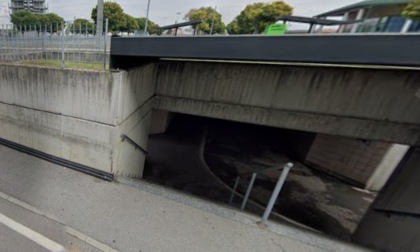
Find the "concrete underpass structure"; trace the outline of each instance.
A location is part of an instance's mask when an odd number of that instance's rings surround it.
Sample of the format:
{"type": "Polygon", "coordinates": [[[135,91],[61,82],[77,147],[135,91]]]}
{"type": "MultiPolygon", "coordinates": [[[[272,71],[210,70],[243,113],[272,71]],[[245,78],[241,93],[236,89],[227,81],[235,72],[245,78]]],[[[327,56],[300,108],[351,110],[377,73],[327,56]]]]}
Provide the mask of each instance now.
{"type": "MultiPolygon", "coordinates": [[[[163,133],[169,124],[172,112],[309,132],[314,134],[314,138],[306,143],[299,159],[339,173],[371,189],[380,190],[394,171],[412,145],[409,155],[420,145],[420,73],[419,64],[420,52],[412,48],[420,36],[365,36],[333,36],[259,37],[231,38],[113,38],[111,54],[112,72],[68,70],[10,65],[0,65],[0,138],[111,174],[141,178],[146,153],[148,133],[163,133]],[[327,151],[340,147],[343,155],[349,148],[358,149],[367,142],[370,147],[366,152],[331,163],[325,163],[341,153],[327,151]],[[356,163],[357,157],[377,155],[375,163],[356,163]],[[340,162],[349,166],[341,171],[334,170],[340,162]],[[397,42],[403,44],[397,53],[393,48],[397,42]],[[382,143],[378,145],[370,145],[371,141],[382,143]],[[354,160],[351,165],[345,160],[354,160]]],[[[358,232],[357,241],[378,248],[385,248],[383,244],[366,242],[363,232],[358,232]]],[[[407,232],[401,243],[404,251],[411,251],[406,240],[415,237],[416,232],[407,232]]],[[[420,219],[410,214],[410,224],[420,226],[420,219]]],[[[391,216],[406,213],[390,211],[391,216]]],[[[406,194],[408,200],[416,195],[406,194]]],[[[414,164],[406,168],[414,169],[414,164]]]]}

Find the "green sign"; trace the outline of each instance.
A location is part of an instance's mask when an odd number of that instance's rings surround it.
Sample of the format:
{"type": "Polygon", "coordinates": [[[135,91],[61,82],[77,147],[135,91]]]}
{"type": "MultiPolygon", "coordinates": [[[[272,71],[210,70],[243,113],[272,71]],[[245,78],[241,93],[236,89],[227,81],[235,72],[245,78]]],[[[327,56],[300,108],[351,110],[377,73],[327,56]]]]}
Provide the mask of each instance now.
{"type": "Polygon", "coordinates": [[[268,26],[265,31],[264,34],[269,35],[284,35],[287,31],[287,24],[273,24],[269,26],[268,26]]]}

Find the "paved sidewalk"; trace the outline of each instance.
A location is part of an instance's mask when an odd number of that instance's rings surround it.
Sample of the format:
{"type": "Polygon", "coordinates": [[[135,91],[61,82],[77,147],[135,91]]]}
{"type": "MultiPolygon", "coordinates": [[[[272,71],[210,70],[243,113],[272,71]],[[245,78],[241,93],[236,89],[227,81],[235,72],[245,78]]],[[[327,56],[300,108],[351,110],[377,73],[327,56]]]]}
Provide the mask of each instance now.
{"type": "MultiPolygon", "coordinates": [[[[143,252],[154,251],[245,251],[366,251],[355,246],[344,243],[307,231],[271,223],[268,229],[261,229],[254,223],[259,218],[238,211],[201,200],[145,183],[122,179],[118,182],[108,183],[15,151],[0,145],[0,214],[5,216],[30,229],[45,238],[72,251],[112,251],[110,250],[143,252]]],[[[16,235],[16,231],[5,227],[0,220],[0,237],[12,237],[6,242],[0,238],[1,247],[7,251],[15,251],[21,246],[26,247],[21,235],[16,235]]]]}

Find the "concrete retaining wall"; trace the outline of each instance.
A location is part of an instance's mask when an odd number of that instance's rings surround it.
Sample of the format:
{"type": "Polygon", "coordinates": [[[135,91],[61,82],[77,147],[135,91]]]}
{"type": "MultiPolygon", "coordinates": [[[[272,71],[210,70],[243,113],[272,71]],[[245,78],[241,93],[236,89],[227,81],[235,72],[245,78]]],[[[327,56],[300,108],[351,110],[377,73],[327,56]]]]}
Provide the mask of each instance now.
{"type": "Polygon", "coordinates": [[[152,102],[151,98],[154,92],[154,74],[153,65],[146,66],[127,72],[116,72],[73,70],[66,70],[29,66],[0,64],[0,137],[46,153],[107,172],[137,177],[142,175],[144,155],[140,152],[123,155],[124,150],[135,148],[120,139],[122,134],[132,136],[134,141],[146,148],[152,102]]]}
{"type": "Polygon", "coordinates": [[[311,166],[322,170],[344,179],[347,179],[360,185],[365,186],[385,155],[392,145],[392,144],[354,139],[319,134],[312,145],[310,150],[304,161],[311,166]]]}

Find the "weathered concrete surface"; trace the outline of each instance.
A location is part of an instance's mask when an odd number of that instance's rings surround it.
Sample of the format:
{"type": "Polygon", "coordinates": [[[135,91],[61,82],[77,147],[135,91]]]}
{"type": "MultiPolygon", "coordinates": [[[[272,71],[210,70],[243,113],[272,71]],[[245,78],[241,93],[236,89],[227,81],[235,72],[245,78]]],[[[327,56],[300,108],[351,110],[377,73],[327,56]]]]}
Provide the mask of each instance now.
{"type": "Polygon", "coordinates": [[[8,104],[22,106],[28,108],[58,114],[104,124],[115,125],[118,111],[120,73],[103,72],[95,71],[62,69],[31,66],[14,65],[0,64],[0,102],[8,104]]]}
{"type": "Polygon", "coordinates": [[[144,149],[147,149],[152,107],[152,100],[149,100],[117,127],[115,151],[113,154],[113,160],[115,169],[113,171],[116,175],[133,177],[134,178],[142,178],[145,159],[145,154],[127,142],[122,142],[120,137],[124,134],[138,144],[144,149]]]}
{"type": "Polygon", "coordinates": [[[385,141],[415,144],[420,144],[420,99],[415,95],[420,88],[420,71],[410,70],[393,70],[305,67],[295,67],[268,65],[190,62],[168,61],[160,62],[156,90],[156,94],[159,98],[155,108],[177,112],[293,129],[385,141]]]}
{"type": "MultiPolygon", "coordinates": [[[[7,195],[41,211],[46,216],[53,216],[62,223],[87,235],[119,251],[137,252],[160,251],[215,251],[219,252],[246,251],[299,251],[369,251],[354,245],[341,242],[312,232],[270,222],[269,228],[261,229],[256,224],[258,217],[239,212],[235,209],[227,208],[143,182],[134,183],[139,189],[119,183],[107,183],[1,146],[0,147],[0,197],[12,200],[7,195]]],[[[50,237],[47,230],[37,230],[51,239],[56,237],[57,233],[50,237]]],[[[18,216],[14,215],[18,221],[24,222],[18,216]]],[[[1,204],[0,199],[0,211],[4,210],[1,204]]]]}
{"type": "Polygon", "coordinates": [[[59,69],[29,66],[0,64],[0,137],[52,155],[110,173],[138,177],[142,175],[144,159],[143,154],[133,152],[134,147],[122,141],[121,135],[125,134],[146,148],[152,102],[151,98],[154,93],[155,73],[153,64],[128,71],[113,72],[59,69]]]}
{"type": "Polygon", "coordinates": [[[157,110],[153,110],[152,113],[151,123],[149,135],[160,134],[165,133],[171,122],[173,118],[173,114],[167,111],[157,110]]]}
{"type": "Polygon", "coordinates": [[[114,142],[115,127],[107,125],[65,116],[17,106],[0,103],[0,137],[13,142],[65,159],[72,161],[107,172],[112,173],[112,154],[114,142]]]}
{"type": "Polygon", "coordinates": [[[379,192],[397,167],[409,148],[409,146],[374,141],[370,141],[318,134],[309,151],[305,158],[303,159],[304,163],[313,168],[319,169],[330,174],[346,181],[352,183],[370,190],[379,192]]]}
{"type": "MultiPolygon", "coordinates": [[[[326,135],[318,134],[309,151],[304,161],[312,167],[320,169],[327,173],[331,173],[336,176],[349,180],[364,187],[371,176],[374,172],[389,149],[391,148],[392,144],[373,141],[364,141],[359,139],[355,139],[326,135]]],[[[393,168],[395,169],[398,163],[393,168]]]]}
{"type": "Polygon", "coordinates": [[[418,241],[420,234],[420,204],[418,200],[420,185],[418,181],[420,180],[420,148],[410,149],[398,168],[393,174],[385,187],[364,218],[362,222],[359,226],[352,240],[381,251],[404,252],[411,252],[420,251],[420,244],[418,241]]]}
{"type": "Polygon", "coordinates": [[[372,121],[365,119],[343,117],[331,115],[324,115],[313,113],[305,113],[279,110],[241,105],[234,105],[223,103],[219,103],[208,101],[203,101],[170,97],[156,96],[154,108],[174,112],[234,121],[275,127],[341,136],[364,139],[386,141],[412,145],[420,145],[420,126],[377,121],[372,121]]]}
{"type": "Polygon", "coordinates": [[[366,189],[373,191],[381,191],[384,186],[400,163],[401,161],[407,153],[410,147],[405,145],[393,144],[388,150],[386,154],[383,157],[381,161],[374,172],[370,177],[366,184],[366,189]]]}

